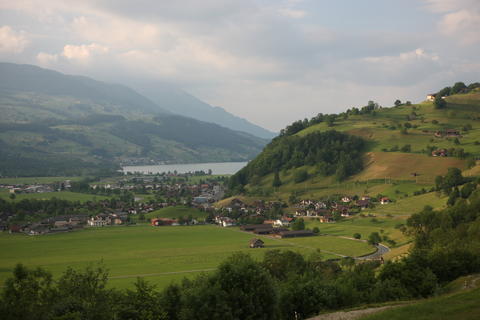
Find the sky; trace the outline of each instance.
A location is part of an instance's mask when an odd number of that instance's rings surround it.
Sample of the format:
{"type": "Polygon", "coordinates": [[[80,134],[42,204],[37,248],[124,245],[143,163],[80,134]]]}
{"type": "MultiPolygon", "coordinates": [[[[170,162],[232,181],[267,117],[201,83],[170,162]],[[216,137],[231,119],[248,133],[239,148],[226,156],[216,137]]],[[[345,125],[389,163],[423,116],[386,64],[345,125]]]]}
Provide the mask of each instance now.
{"type": "Polygon", "coordinates": [[[278,131],[297,119],[310,118],[320,113],[339,113],[349,108],[363,106],[371,99],[385,106],[391,106],[396,99],[418,102],[424,100],[426,95],[458,81],[468,83],[480,81],[480,0],[192,0],[135,0],[0,0],[0,61],[32,64],[66,73],[89,76],[99,80],[124,84],[138,88],[141,84],[169,83],[181,88],[213,106],[220,106],[232,113],[271,130],[278,131]]]}

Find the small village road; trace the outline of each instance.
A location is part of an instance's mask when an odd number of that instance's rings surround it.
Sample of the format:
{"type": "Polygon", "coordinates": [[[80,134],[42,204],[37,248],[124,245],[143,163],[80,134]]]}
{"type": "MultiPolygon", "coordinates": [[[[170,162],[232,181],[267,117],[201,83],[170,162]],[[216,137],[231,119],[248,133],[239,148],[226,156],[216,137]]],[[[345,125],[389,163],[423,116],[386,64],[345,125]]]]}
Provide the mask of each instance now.
{"type": "Polygon", "coordinates": [[[381,244],[378,244],[376,245],[377,251],[371,254],[364,256],[358,257],[355,259],[361,260],[376,259],[381,257],[385,254],[391,250],[386,246],[381,244]]]}

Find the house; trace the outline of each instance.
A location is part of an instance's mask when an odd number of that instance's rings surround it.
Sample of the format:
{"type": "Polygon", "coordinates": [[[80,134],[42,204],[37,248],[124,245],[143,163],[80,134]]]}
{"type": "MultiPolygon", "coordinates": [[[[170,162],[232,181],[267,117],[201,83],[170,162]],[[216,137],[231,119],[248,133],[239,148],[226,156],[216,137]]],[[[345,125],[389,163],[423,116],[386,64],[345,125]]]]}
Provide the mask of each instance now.
{"type": "Polygon", "coordinates": [[[151,225],[154,226],[178,226],[179,224],[177,220],[176,219],[162,218],[154,218],[152,219],[151,220],[151,225]]]}
{"type": "Polygon", "coordinates": [[[263,248],[264,246],[264,242],[260,239],[254,238],[250,240],[249,245],[250,248],[263,248]]]}
{"type": "Polygon", "coordinates": [[[94,227],[110,225],[111,223],[111,218],[109,215],[105,214],[100,214],[87,220],[87,224],[90,226],[96,226],[94,227]]]}
{"type": "Polygon", "coordinates": [[[460,136],[460,132],[458,130],[452,129],[446,129],[445,131],[445,135],[448,137],[458,137],[460,136]]]}
{"type": "Polygon", "coordinates": [[[445,149],[436,149],[438,150],[433,150],[432,152],[432,156],[435,157],[447,157],[448,155],[447,150],[445,149]]]}
{"type": "Polygon", "coordinates": [[[387,197],[382,197],[380,200],[380,204],[384,205],[385,204],[391,203],[391,200],[387,197]]]}
{"type": "Polygon", "coordinates": [[[321,216],[319,217],[319,221],[322,223],[327,223],[334,222],[333,216],[329,214],[327,215],[321,216]]]}
{"type": "Polygon", "coordinates": [[[436,96],[436,94],[434,93],[430,93],[432,94],[428,94],[426,97],[426,100],[429,101],[434,101],[436,96]]]}
{"type": "Polygon", "coordinates": [[[363,200],[358,200],[356,204],[357,204],[357,206],[361,208],[363,210],[369,207],[369,200],[365,200],[367,199],[363,200]]]}
{"type": "Polygon", "coordinates": [[[351,198],[347,196],[343,196],[345,197],[342,197],[341,201],[344,203],[348,203],[351,202],[351,198]]]}
{"type": "Polygon", "coordinates": [[[288,231],[280,232],[279,235],[282,238],[286,238],[303,237],[313,236],[315,235],[312,231],[308,230],[299,230],[297,231],[288,231]]]}

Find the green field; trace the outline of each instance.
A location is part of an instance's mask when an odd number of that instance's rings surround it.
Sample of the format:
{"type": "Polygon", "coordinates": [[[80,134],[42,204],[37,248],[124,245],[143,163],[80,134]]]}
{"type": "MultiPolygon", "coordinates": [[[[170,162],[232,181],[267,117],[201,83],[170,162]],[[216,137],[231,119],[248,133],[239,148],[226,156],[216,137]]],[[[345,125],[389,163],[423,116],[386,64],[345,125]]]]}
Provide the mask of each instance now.
{"type": "Polygon", "coordinates": [[[360,318],[363,320],[378,320],[382,319],[397,320],[411,319],[422,320],[473,320],[480,319],[480,288],[477,289],[452,295],[442,296],[435,298],[425,300],[418,303],[391,309],[372,315],[360,318]]]}
{"type": "MultiPolygon", "coordinates": [[[[33,193],[17,194],[16,193],[14,201],[20,201],[24,199],[29,199],[46,200],[50,199],[55,198],[63,200],[76,201],[84,202],[91,201],[97,201],[111,198],[107,196],[88,194],[80,193],[65,191],[60,192],[33,193]]],[[[8,190],[4,189],[0,189],[0,198],[7,200],[10,200],[10,194],[8,190]]]]}
{"type": "Polygon", "coordinates": [[[48,184],[58,182],[62,182],[66,180],[77,181],[78,181],[84,178],[85,177],[19,177],[15,178],[0,178],[0,184],[36,184],[34,183],[43,184],[48,184]]]}
{"type": "MultiPolygon", "coordinates": [[[[238,228],[223,228],[211,225],[186,227],[152,227],[147,225],[96,228],[91,228],[75,232],[39,236],[13,235],[5,233],[0,234],[0,285],[11,273],[15,264],[20,262],[31,267],[43,267],[52,272],[54,276],[58,276],[69,266],[77,268],[102,260],[110,272],[111,279],[110,285],[120,288],[130,287],[138,275],[142,276],[161,287],[181,278],[197,274],[199,270],[209,270],[215,267],[233,252],[242,251],[252,254],[255,258],[260,258],[266,250],[248,248],[248,241],[255,236],[249,233],[240,232],[238,228]]],[[[373,248],[365,243],[331,236],[318,236],[306,239],[274,239],[263,237],[267,249],[291,249],[307,255],[320,249],[343,255],[362,255],[373,251],[373,248]]],[[[328,253],[321,253],[325,259],[339,257],[328,253]]]]}
{"type": "Polygon", "coordinates": [[[409,241],[395,226],[406,222],[403,217],[362,217],[358,216],[351,217],[335,223],[321,223],[312,218],[305,221],[308,228],[318,227],[321,234],[325,234],[337,236],[352,237],[354,233],[358,233],[361,235],[361,239],[368,239],[368,236],[373,232],[377,232],[382,236],[386,235],[390,239],[396,241],[398,246],[409,241]]]}
{"type": "Polygon", "coordinates": [[[158,218],[166,218],[177,219],[181,217],[187,218],[190,214],[193,218],[197,219],[204,220],[208,214],[207,212],[198,210],[199,209],[183,206],[178,206],[174,207],[168,207],[157,210],[149,213],[145,215],[145,219],[158,218]]]}

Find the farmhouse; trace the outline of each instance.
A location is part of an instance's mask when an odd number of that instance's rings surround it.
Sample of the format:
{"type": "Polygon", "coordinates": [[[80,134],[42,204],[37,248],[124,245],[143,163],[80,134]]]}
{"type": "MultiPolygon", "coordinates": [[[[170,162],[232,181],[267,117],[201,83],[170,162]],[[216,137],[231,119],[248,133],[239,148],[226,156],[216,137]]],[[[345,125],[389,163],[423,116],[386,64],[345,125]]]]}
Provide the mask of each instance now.
{"type": "Polygon", "coordinates": [[[263,248],[264,246],[264,242],[260,239],[254,238],[250,240],[249,245],[250,248],[263,248]]]}
{"type": "Polygon", "coordinates": [[[368,208],[369,206],[369,200],[365,200],[367,199],[363,200],[358,200],[356,204],[358,205],[356,206],[359,206],[362,210],[368,208]]]}
{"type": "Polygon", "coordinates": [[[433,150],[432,152],[432,156],[435,157],[447,157],[448,155],[447,150],[445,149],[436,149],[438,150],[433,150]]]}
{"type": "Polygon", "coordinates": [[[87,222],[89,226],[101,226],[110,225],[111,223],[111,218],[109,215],[105,214],[100,214],[96,216],[89,219],[88,220],[87,222]]]}
{"type": "Polygon", "coordinates": [[[382,197],[380,200],[380,204],[382,204],[382,205],[390,203],[392,201],[387,197],[382,197]]]}
{"type": "Polygon", "coordinates": [[[429,101],[434,101],[436,96],[436,94],[434,93],[430,93],[432,94],[428,94],[426,97],[426,100],[429,101]]]}
{"type": "Polygon", "coordinates": [[[288,231],[280,232],[279,234],[281,238],[286,238],[303,237],[313,236],[315,235],[312,231],[308,230],[299,230],[297,231],[288,231]]]}

